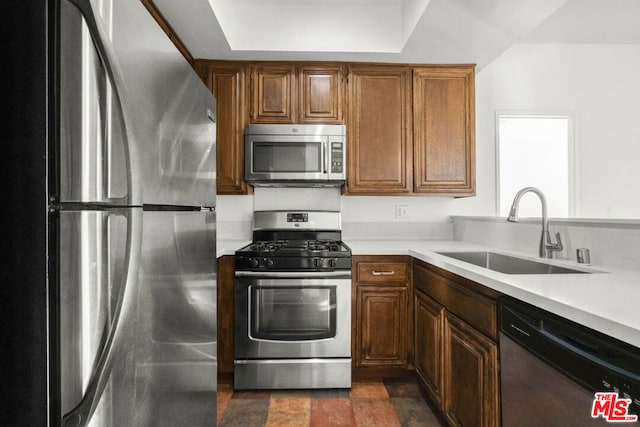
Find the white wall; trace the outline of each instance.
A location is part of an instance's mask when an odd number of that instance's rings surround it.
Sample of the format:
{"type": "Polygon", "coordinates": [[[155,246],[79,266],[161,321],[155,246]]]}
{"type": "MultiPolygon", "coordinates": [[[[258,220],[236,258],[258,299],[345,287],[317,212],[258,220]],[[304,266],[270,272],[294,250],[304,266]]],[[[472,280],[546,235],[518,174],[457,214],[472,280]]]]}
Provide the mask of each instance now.
{"type": "Polygon", "coordinates": [[[573,114],[576,119],[575,137],[577,154],[576,216],[586,218],[640,218],[640,201],[636,184],[640,179],[640,83],[637,73],[640,68],[640,45],[520,44],[513,46],[476,75],[476,123],[478,198],[467,200],[455,206],[455,215],[495,215],[495,111],[513,111],[573,114]]]}
{"type": "Polygon", "coordinates": [[[386,240],[445,239],[453,239],[453,228],[450,216],[456,199],[445,197],[432,197],[410,196],[403,197],[377,196],[342,196],[343,232],[345,239],[382,239],[386,240]],[[401,207],[406,213],[406,217],[396,217],[396,207],[401,207]]]}
{"type": "Polygon", "coordinates": [[[336,210],[342,212],[343,232],[344,239],[453,239],[453,227],[450,217],[452,207],[458,199],[443,197],[400,197],[342,196],[339,189],[323,189],[311,188],[307,189],[285,188],[256,188],[253,196],[217,196],[218,239],[251,239],[252,218],[254,210],[289,209],[302,210],[336,210]],[[396,218],[396,207],[402,207],[406,212],[406,217],[396,218]]]}

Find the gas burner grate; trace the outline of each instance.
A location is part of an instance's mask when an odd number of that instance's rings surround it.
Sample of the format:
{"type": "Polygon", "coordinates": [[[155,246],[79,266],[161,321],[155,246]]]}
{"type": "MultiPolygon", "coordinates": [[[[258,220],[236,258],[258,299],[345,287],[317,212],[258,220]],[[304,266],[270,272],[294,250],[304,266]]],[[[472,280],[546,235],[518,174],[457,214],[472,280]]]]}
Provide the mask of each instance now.
{"type": "Polygon", "coordinates": [[[326,240],[277,240],[275,241],[260,241],[252,243],[249,247],[250,251],[261,252],[275,252],[287,250],[293,251],[320,252],[337,252],[341,251],[342,245],[340,241],[326,240]]]}
{"type": "Polygon", "coordinates": [[[307,250],[312,251],[331,251],[335,252],[340,251],[341,247],[340,242],[330,241],[324,241],[311,241],[307,242],[307,250]]]}
{"type": "Polygon", "coordinates": [[[273,252],[282,250],[289,247],[289,242],[285,240],[279,240],[275,241],[262,241],[253,243],[249,248],[254,251],[265,252],[273,252]]]}

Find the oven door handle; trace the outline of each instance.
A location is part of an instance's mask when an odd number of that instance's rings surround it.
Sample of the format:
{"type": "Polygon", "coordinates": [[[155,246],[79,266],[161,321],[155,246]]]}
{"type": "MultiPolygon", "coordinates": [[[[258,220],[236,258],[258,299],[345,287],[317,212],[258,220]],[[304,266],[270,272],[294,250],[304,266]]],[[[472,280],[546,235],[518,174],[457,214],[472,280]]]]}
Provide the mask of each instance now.
{"type": "Polygon", "coordinates": [[[235,277],[271,278],[335,278],[339,277],[344,278],[351,278],[351,270],[345,271],[331,271],[289,272],[275,272],[253,271],[235,271],[235,277]]]}

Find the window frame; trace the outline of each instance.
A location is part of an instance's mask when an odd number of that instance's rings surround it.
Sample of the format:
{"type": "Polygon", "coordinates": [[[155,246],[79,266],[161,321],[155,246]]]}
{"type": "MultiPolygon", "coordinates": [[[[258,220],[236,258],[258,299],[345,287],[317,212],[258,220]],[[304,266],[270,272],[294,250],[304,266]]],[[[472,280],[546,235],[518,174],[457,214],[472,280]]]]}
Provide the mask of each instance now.
{"type": "Polygon", "coordinates": [[[494,119],[495,149],[495,215],[500,217],[501,197],[500,199],[501,189],[500,146],[500,118],[566,118],[568,122],[568,134],[567,138],[568,150],[567,156],[568,162],[567,168],[568,178],[568,218],[577,217],[578,195],[578,183],[576,178],[578,174],[578,145],[576,140],[577,118],[575,114],[571,112],[547,112],[519,110],[496,110],[494,119]]]}

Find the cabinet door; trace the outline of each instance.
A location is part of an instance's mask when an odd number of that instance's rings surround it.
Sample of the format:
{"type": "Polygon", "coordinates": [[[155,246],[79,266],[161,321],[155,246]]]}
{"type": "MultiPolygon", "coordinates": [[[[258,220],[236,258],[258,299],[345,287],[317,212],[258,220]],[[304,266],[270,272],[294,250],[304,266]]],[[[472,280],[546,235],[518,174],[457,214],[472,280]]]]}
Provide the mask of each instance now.
{"type": "Polygon", "coordinates": [[[356,346],[356,367],[375,367],[402,368],[406,367],[408,360],[408,353],[405,334],[408,322],[407,313],[407,297],[408,291],[406,287],[365,286],[359,285],[356,292],[358,336],[356,346]]]}
{"type": "Polygon", "coordinates": [[[414,191],[420,193],[429,193],[463,195],[475,195],[475,142],[474,99],[474,66],[442,67],[433,66],[415,68],[413,75],[414,150],[414,191]]]}
{"type": "Polygon", "coordinates": [[[415,340],[414,344],[415,354],[415,364],[416,372],[434,401],[441,405],[442,383],[442,345],[444,314],[444,307],[431,298],[421,292],[416,291],[414,300],[415,320],[414,328],[415,332],[415,340]]]}
{"type": "Polygon", "coordinates": [[[343,68],[339,65],[305,65],[300,68],[299,77],[299,123],[317,123],[336,124],[343,123],[343,68]]]}
{"type": "Polygon", "coordinates": [[[453,426],[499,426],[498,390],[497,345],[486,337],[450,313],[445,310],[444,331],[444,375],[443,409],[448,422],[453,426]]]}
{"type": "Polygon", "coordinates": [[[296,65],[284,64],[267,63],[252,65],[252,98],[251,123],[295,123],[297,98],[296,81],[296,65]]]}
{"type": "Polygon", "coordinates": [[[216,98],[217,134],[216,146],[217,188],[217,195],[249,194],[250,188],[244,178],[244,144],[243,137],[244,127],[248,117],[248,94],[245,76],[246,65],[239,63],[235,63],[204,61],[199,61],[196,65],[196,69],[216,98]]]}
{"type": "Polygon", "coordinates": [[[234,366],[234,261],[234,256],[224,256],[218,259],[217,292],[217,331],[218,341],[217,346],[218,356],[218,373],[233,374],[234,366]]]}
{"type": "Polygon", "coordinates": [[[395,194],[410,193],[412,189],[412,143],[410,131],[411,127],[411,81],[409,68],[396,66],[383,66],[353,65],[349,67],[348,80],[348,113],[347,117],[348,163],[346,192],[350,194],[395,194]]]}

